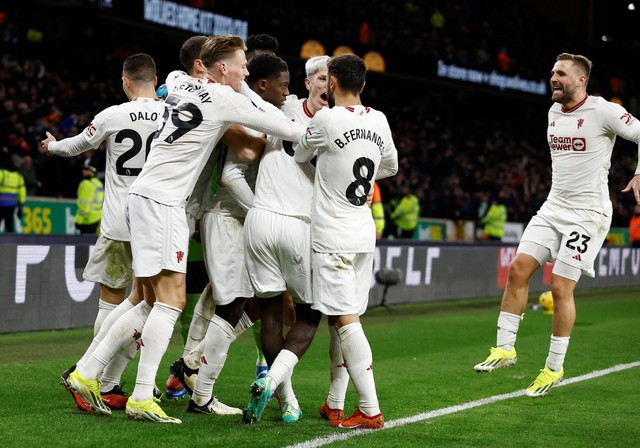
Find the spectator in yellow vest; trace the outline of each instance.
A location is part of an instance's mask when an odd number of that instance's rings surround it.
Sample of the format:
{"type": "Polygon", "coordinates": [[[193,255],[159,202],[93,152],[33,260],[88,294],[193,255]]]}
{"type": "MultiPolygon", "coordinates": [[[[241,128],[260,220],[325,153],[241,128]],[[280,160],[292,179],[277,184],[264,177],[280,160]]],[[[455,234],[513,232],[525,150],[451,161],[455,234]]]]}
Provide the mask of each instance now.
{"type": "Polygon", "coordinates": [[[410,187],[406,186],[403,190],[404,195],[390,216],[397,227],[400,238],[412,238],[415,230],[417,226],[420,215],[420,202],[417,196],[411,192],[410,187]]]}
{"type": "Polygon", "coordinates": [[[78,209],[75,218],[75,228],[82,234],[96,234],[99,226],[102,214],[102,207],[104,195],[104,185],[96,176],[97,169],[90,164],[90,159],[86,159],[82,171],[83,179],[78,186],[77,195],[77,201],[78,209]]]}
{"type": "Polygon", "coordinates": [[[374,190],[371,208],[373,218],[375,223],[376,231],[376,238],[381,239],[384,231],[385,225],[385,215],[380,189],[378,183],[374,181],[374,190]]]}
{"type": "Polygon", "coordinates": [[[17,211],[18,220],[22,218],[22,210],[26,197],[26,189],[23,176],[17,170],[17,166],[15,162],[16,158],[10,158],[4,154],[3,162],[0,166],[0,225],[4,220],[5,233],[14,233],[14,215],[17,211]]]}
{"type": "Polygon", "coordinates": [[[481,222],[484,226],[482,237],[483,240],[496,240],[501,241],[504,235],[504,227],[507,220],[507,215],[508,215],[506,206],[500,202],[498,196],[494,196],[486,214],[482,217],[481,222]]]}

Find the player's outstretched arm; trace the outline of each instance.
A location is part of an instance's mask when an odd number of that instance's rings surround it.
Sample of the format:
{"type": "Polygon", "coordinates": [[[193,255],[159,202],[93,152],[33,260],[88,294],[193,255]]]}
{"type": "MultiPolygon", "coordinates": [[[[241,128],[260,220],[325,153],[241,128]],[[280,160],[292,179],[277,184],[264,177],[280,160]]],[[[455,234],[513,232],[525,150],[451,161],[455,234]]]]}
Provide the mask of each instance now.
{"type": "Polygon", "coordinates": [[[56,138],[48,131],[46,132],[47,138],[41,142],[41,146],[40,151],[49,156],[53,154],[64,157],[73,157],[91,149],[95,146],[87,139],[84,131],[75,136],[66,138],[57,142],[56,138]]]}

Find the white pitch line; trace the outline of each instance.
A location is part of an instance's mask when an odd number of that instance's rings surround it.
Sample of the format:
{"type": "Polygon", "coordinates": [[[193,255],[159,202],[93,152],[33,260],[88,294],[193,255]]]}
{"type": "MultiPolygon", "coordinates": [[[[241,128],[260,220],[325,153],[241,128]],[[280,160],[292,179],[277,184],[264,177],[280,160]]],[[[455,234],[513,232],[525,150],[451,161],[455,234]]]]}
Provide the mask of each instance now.
{"type": "MultiPolygon", "coordinates": [[[[361,429],[351,430],[324,437],[318,438],[288,446],[285,448],[313,448],[359,436],[370,434],[374,432],[388,429],[455,413],[476,407],[501,401],[521,396],[525,394],[525,389],[514,392],[498,395],[440,409],[386,422],[384,428],[373,430],[361,429]]],[[[628,369],[640,366],[640,361],[636,361],[628,364],[619,364],[606,369],[595,371],[575,377],[568,378],[554,387],[560,387],[587,380],[628,369]]]]}

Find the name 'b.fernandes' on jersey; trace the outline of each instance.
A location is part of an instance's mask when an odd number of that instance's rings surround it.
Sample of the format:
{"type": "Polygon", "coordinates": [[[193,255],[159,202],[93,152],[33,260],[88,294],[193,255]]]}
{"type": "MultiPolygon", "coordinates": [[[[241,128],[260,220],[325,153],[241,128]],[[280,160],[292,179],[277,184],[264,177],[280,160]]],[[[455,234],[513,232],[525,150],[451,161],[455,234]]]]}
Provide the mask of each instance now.
{"type": "Polygon", "coordinates": [[[296,160],[300,161],[317,150],[316,175],[312,205],[312,247],[316,252],[333,253],[365,253],[374,251],[376,239],[375,226],[370,209],[367,205],[367,195],[373,188],[374,180],[396,175],[398,167],[397,152],[386,116],[381,112],[363,106],[325,108],[317,112],[309,124],[307,132],[300,141],[301,146],[296,153],[296,160]]]}

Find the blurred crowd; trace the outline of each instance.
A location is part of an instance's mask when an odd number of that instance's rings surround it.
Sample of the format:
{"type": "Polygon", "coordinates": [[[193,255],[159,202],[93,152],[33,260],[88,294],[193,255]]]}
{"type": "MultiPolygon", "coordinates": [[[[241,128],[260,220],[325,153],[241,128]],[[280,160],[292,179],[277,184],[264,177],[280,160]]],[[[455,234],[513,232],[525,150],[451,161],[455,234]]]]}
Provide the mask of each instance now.
{"type": "MultiPolygon", "coordinates": [[[[400,168],[398,175],[379,183],[385,205],[399,199],[407,186],[421,199],[421,216],[435,218],[477,220],[491,201],[496,199],[507,205],[509,221],[527,222],[545,199],[551,182],[550,157],[545,135],[549,98],[511,97],[494,92],[467,90],[424,78],[438,59],[470,68],[512,74],[535,80],[546,79],[557,54],[563,51],[584,52],[596,62],[589,91],[610,98],[615,96],[633,113],[632,80],[621,67],[607,65],[603,53],[580,43],[580,36],[565,31],[561,40],[556,34],[558,27],[542,25],[542,19],[528,3],[468,1],[444,2],[375,2],[359,0],[340,4],[340,14],[314,14],[293,22],[284,20],[292,9],[291,1],[263,2],[249,7],[238,1],[219,2],[220,12],[249,19],[251,33],[267,32],[279,38],[279,53],[289,62],[292,75],[292,92],[304,97],[303,84],[294,80],[304,63],[297,56],[301,43],[310,38],[321,40],[329,53],[339,44],[349,44],[358,55],[372,48],[385,55],[387,74],[371,73],[362,99],[387,113],[399,152],[400,168]]],[[[173,36],[171,46],[149,31],[134,42],[115,27],[108,29],[90,23],[64,33],[61,18],[51,18],[49,28],[17,8],[0,17],[0,40],[3,50],[0,62],[0,162],[14,163],[24,175],[29,195],[74,199],[86,157],[100,172],[104,170],[104,147],[74,158],[45,158],[37,149],[47,130],[60,139],[80,133],[96,113],[108,106],[126,101],[118,78],[123,58],[139,50],[153,55],[158,64],[160,79],[178,66],[177,49],[187,35],[173,36]],[[44,37],[30,34],[33,27],[45,29],[44,37]],[[94,46],[99,37],[107,46],[94,46]]],[[[610,183],[615,212],[612,226],[626,227],[633,213],[633,199],[618,193],[631,177],[637,163],[637,147],[619,141],[613,155],[610,183]]]]}

